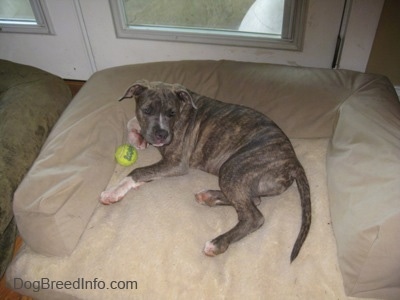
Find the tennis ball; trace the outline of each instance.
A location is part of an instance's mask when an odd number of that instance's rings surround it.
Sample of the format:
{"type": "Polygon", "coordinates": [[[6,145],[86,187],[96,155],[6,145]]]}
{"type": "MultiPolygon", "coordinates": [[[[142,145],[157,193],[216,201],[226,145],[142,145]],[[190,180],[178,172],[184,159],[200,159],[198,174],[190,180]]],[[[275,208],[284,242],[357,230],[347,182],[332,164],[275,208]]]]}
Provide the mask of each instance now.
{"type": "Polygon", "coordinates": [[[133,164],[137,159],[137,152],[135,148],[131,145],[127,144],[123,144],[117,148],[115,155],[115,158],[118,163],[123,166],[129,166],[133,164]]]}

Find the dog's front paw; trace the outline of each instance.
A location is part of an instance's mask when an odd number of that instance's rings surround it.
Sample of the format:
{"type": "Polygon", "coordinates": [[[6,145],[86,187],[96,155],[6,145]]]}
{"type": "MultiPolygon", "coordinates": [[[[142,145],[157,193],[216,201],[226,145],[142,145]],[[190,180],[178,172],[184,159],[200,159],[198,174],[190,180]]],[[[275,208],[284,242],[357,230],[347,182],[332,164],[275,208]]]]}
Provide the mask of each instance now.
{"type": "Polygon", "coordinates": [[[130,120],[129,121],[127,125],[128,133],[128,142],[136,148],[141,150],[147,148],[148,144],[140,133],[141,132],[141,128],[138,121],[136,117],[135,117],[130,120]]]}
{"type": "Polygon", "coordinates": [[[119,201],[125,196],[130,189],[139,187],[139,186],[143,184],[143,182],[136,183],[138,182],[133,181],[131,177],[127,177],[121,181],[117,186],[110,188],[105,191],[102,192],[100,196],[100,202],[105,205],[107,205],[118,202],[119,201]]]}
{"type": "Polygon", "coordinates": [[[115,190],[116,189],[110,189],[101,193],[100,198],[100,202],[105,205],[113,204],[113,203],[117,202],[123,198],[123,196],[118,195],[115,190]]]}
{"type": "Polygon", "coordinates": [[[140,133],[134,130],[133,130],[128,133],[128,140],[129,144],[133,145],[136,149],[142,150],[147,148],[148,144],[140,133]]]}

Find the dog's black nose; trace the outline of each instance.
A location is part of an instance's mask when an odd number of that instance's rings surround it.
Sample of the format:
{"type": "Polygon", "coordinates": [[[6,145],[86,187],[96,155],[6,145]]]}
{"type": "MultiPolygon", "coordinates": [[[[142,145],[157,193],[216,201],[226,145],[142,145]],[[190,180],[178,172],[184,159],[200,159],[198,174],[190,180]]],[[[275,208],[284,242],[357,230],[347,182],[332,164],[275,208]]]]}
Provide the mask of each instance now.
{"type": "Polygon", "coordinates": [[[167,130],[161,129],[159,129],[155,131],[155,136],[159,141],[163,141],[166,140],[169,134],[167,130]]]}

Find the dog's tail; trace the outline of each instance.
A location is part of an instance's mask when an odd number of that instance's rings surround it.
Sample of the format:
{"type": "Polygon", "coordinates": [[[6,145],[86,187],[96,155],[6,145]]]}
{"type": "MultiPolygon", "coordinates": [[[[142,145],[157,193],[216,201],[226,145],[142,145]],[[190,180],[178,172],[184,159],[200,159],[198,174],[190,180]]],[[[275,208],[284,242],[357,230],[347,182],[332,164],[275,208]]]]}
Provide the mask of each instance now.
{"type": "Polygon", "coordinates": [[[311,207],[310,190],[307,178],[304,170],[302,166],[299,166],[298,175],[297,173],[296,181],[300,196],[301,201],[302,213],[302,219],[301,228],[296,241],[292,250],[291,256],[290,258],[292,263],[296,257],[297,257],[302,246],[308,234],[310,228],[311,222],[311,207]]]}

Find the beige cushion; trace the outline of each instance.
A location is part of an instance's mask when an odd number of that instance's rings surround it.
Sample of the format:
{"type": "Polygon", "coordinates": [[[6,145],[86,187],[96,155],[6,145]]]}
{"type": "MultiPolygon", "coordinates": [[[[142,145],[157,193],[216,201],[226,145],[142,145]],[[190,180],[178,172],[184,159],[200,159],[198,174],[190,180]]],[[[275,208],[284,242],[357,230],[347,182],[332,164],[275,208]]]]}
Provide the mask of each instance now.
{"type": "Polygon", "coordinates": [[[103,97],[99,97],[95,94],[87,93],[89,89],[84,88],[79,96],[75,98],[61,117],[47,140],[35,162],[14,195],[14,212],[20,233],[27,244],[40,253],[48,255],[64,255],[69,254],[73,251],[91,216],[97,205],[98,194],[107,184],[115,166],[115,162],[109,158],[115,145],[121,144],[126,120],[125,111],[130,111],[129,103],[118,104],[114,96],[107,96],[105,92],[103,97]]]}
{"type": "Polygon", "coordinates": [[[339,262],[343,274],[345,287],[348,294],[364,297],[399,299],[400,295],[400,177],[400,114],[399,101],[393,92],[393,88],[382,78],[378,78],[355,92],[340,108],[340,115],[328,154],[328,182],[332,219],[338,247],[339,262]]]}

